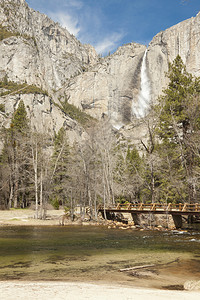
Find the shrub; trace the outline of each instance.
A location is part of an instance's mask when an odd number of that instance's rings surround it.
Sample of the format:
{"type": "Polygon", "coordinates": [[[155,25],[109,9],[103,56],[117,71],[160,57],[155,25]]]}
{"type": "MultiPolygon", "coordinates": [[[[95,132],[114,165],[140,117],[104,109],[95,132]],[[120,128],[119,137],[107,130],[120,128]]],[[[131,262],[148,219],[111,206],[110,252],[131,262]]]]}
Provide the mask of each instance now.
{"type": "Polygon", "coordinates": [[[0,111],[5,113],[5,104],[0,104],[0,111]]]}
{"type": "Polygon", "coordinates": [[[14,32],[10,31],[1,25],[0,26],[0,41],[1,41],[7,38],[14,36],[18,36],[21,35],[17,32],[14,32]]]}
{"type": "Polygon", "coordinates": [[[97,121],[94,118],[82,111],[80,109],[73,105],[69,103],[67,99],[66,99],[63,101],[59,100],[61,105],[54,104],[56,105],[66,114],[79,123],[84,127],[84,126],[88,127],[89,126],[95,122],[97,121]]]}
{"type": "Polygon", "coordinates": [[[55,210],[59,210],[59,200],[57,196],[54,197],[56,198],[51,199],[51,203],[55,210]]]}
{"type": "Polygon", "coordinates": [[[7,76],[5,76],[1,82],[0,80],[0,88],[3,88],[7,90],[1,93],[0,92],[0,96],[3,96],[11,93],[14,94],[39,94],[48,95],[47,91],[42,90],[41,88],[34,85],[29,85],[25,83],[21,84],[15,83],[17,82],[8,81],[7,76]]]}

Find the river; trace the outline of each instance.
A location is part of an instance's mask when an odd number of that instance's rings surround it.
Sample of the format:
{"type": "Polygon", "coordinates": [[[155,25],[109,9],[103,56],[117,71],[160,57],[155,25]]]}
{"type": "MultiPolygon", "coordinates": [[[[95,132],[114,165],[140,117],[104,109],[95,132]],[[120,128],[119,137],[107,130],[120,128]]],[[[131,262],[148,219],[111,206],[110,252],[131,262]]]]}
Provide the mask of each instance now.
{"type": "Polygon", "coordinates": [[[200,263],[200,231],[179,231],[167,232],[130,230],[108,229],[103,227],[79,226],[66,227],[52,226],[13,226],[13,227],[0,227],[0,280],[49,280],[115,282],[131,285],[154,287],[160,288],[181,286],[187,280],[195,280],[199,279],[200,263]],[[148,264],[154,264],[156,267],[150,268],[142,272],[119,272],[119,269],[148,264]]]}

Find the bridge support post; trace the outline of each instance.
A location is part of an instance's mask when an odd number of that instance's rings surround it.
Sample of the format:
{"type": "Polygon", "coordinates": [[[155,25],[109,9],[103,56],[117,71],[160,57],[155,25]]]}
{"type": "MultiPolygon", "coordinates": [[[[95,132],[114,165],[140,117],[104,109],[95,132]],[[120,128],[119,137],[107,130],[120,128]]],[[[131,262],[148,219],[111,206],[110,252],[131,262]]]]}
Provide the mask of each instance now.
{"type": "Polygon", "coordinates": [[[182,216],[180,215],[172,215],[172,216],[174,223],[175,226],[178,230],[178,228],[182,228],[182,216]]]}
{"type": "Polygon", "coordinates": [[[103,218],[109,220],[115,220],[115,213],[106,211],[104,212],[103,210],[101,213],[103,218]]]}
{"type": "Polygon", "coordinates": [[[133,220],[135,225],[140,225],[141,223],[140,217],[139,214],[133,213],[131,213],[132,217],[133,220]]]}
{"type": "Polygon", "coordinates": [[[188,224],[193,224],[194,222],[194,216],[193,215],[189,215],[188,218],[188,224]]]}

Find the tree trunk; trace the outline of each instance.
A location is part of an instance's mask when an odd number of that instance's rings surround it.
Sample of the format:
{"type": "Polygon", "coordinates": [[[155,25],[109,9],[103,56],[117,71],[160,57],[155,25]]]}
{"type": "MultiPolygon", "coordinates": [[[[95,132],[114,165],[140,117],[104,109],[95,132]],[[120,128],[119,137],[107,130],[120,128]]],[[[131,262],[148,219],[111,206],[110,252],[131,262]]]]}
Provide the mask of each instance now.
{"type": "Polygon", "coordinates": [[[43,219],[44,218],[43,207],[44,209],[43,196],[43,172],[41,167],[40,180],[40,219],[43,219]]]}
{"type": "Polygon", "coordinates": [[[9,210],[12,206],[13,194],[13,185],[11,182],[10,191],[9,200],[8,204],[8,208],[9,210]]]}
{"type": "Polygon", "coordinates": [[[14,185],[14,189],[13,200],[13,206],[14,208],[18,208],[18,181],[17,179],[14,185]]]}
{"type": "Polygon", "coordinates": [[[105,183],[104,174],[103,176],[103,180],[104,192],[103,196],[104,210],[104,216],[105,220],[107,220],[106,209],[106,190],[105,183]]]}
{"type": "Polygon", "coordinates": [[[35,152],[33,148],[34,146],[33,144],[32,147],[32,159],[34,172],[34,176],[35,192],[35,218],[38,219],[38,207],[39,209],[38,200],[38,154],[37,139],[36,141],[35,148],[35,152]]]}
{"type": "Polygon", "coordinates": [[[73,192],[71,188],[71,221],[75,220],[74,219],[74,211],[73,198],[73,192]]]}
{"type": "Polygon", "coordinates": [[[155,201],[155,186],[154,171],[153,164],[151,164],[151,192],[152,196],[151,194],[152,198],[151,196],[152,199],[151,200],[153,204],[155,201]]]}
{"type": "Polygon", "coordinates": [[[38,219],[38,206],[39,208],[38,201],[38,181],[37,174],[37,170],[35,170],[35,218],[38,219]]]}

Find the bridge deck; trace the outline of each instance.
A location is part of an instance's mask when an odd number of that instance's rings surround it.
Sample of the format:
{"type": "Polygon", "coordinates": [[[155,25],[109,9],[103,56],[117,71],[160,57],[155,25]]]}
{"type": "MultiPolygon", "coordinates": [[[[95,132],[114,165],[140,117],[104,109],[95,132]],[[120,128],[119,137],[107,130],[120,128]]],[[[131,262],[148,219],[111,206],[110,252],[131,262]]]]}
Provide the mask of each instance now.
{"type": "Polygon", "coordinates": [[[144,203],[138,204],[132,204],[128,203],[130,204],[118,204],[117,207],[110,207],[106,208],[100,207],[99,211],[102,212],[106,211],[107,212],[123,213],[142,214],[161,214],[182,215],[191,215],[200,216],[200,204],[196,203],[194,204],[190,204],[186,203],[184,204],[180,203],[175,205],[171,203],[164,205],[159,203],[143,204],[144,203]]]}
{"type": "MultiPolygon", "coordinates": [[[[131,210],[125,209],[121,210],[117,209],[105,209],[107,213],[108,212],[124,213],[141,214],[163,214],[180,215],[191,215],[200,216],[200,212],[192,211],[174,211],[158,210],[154,211],[150,210],[131,210]]],[[[104,209],[99,209],[100,212],[104,212],[104,209]]]]}

